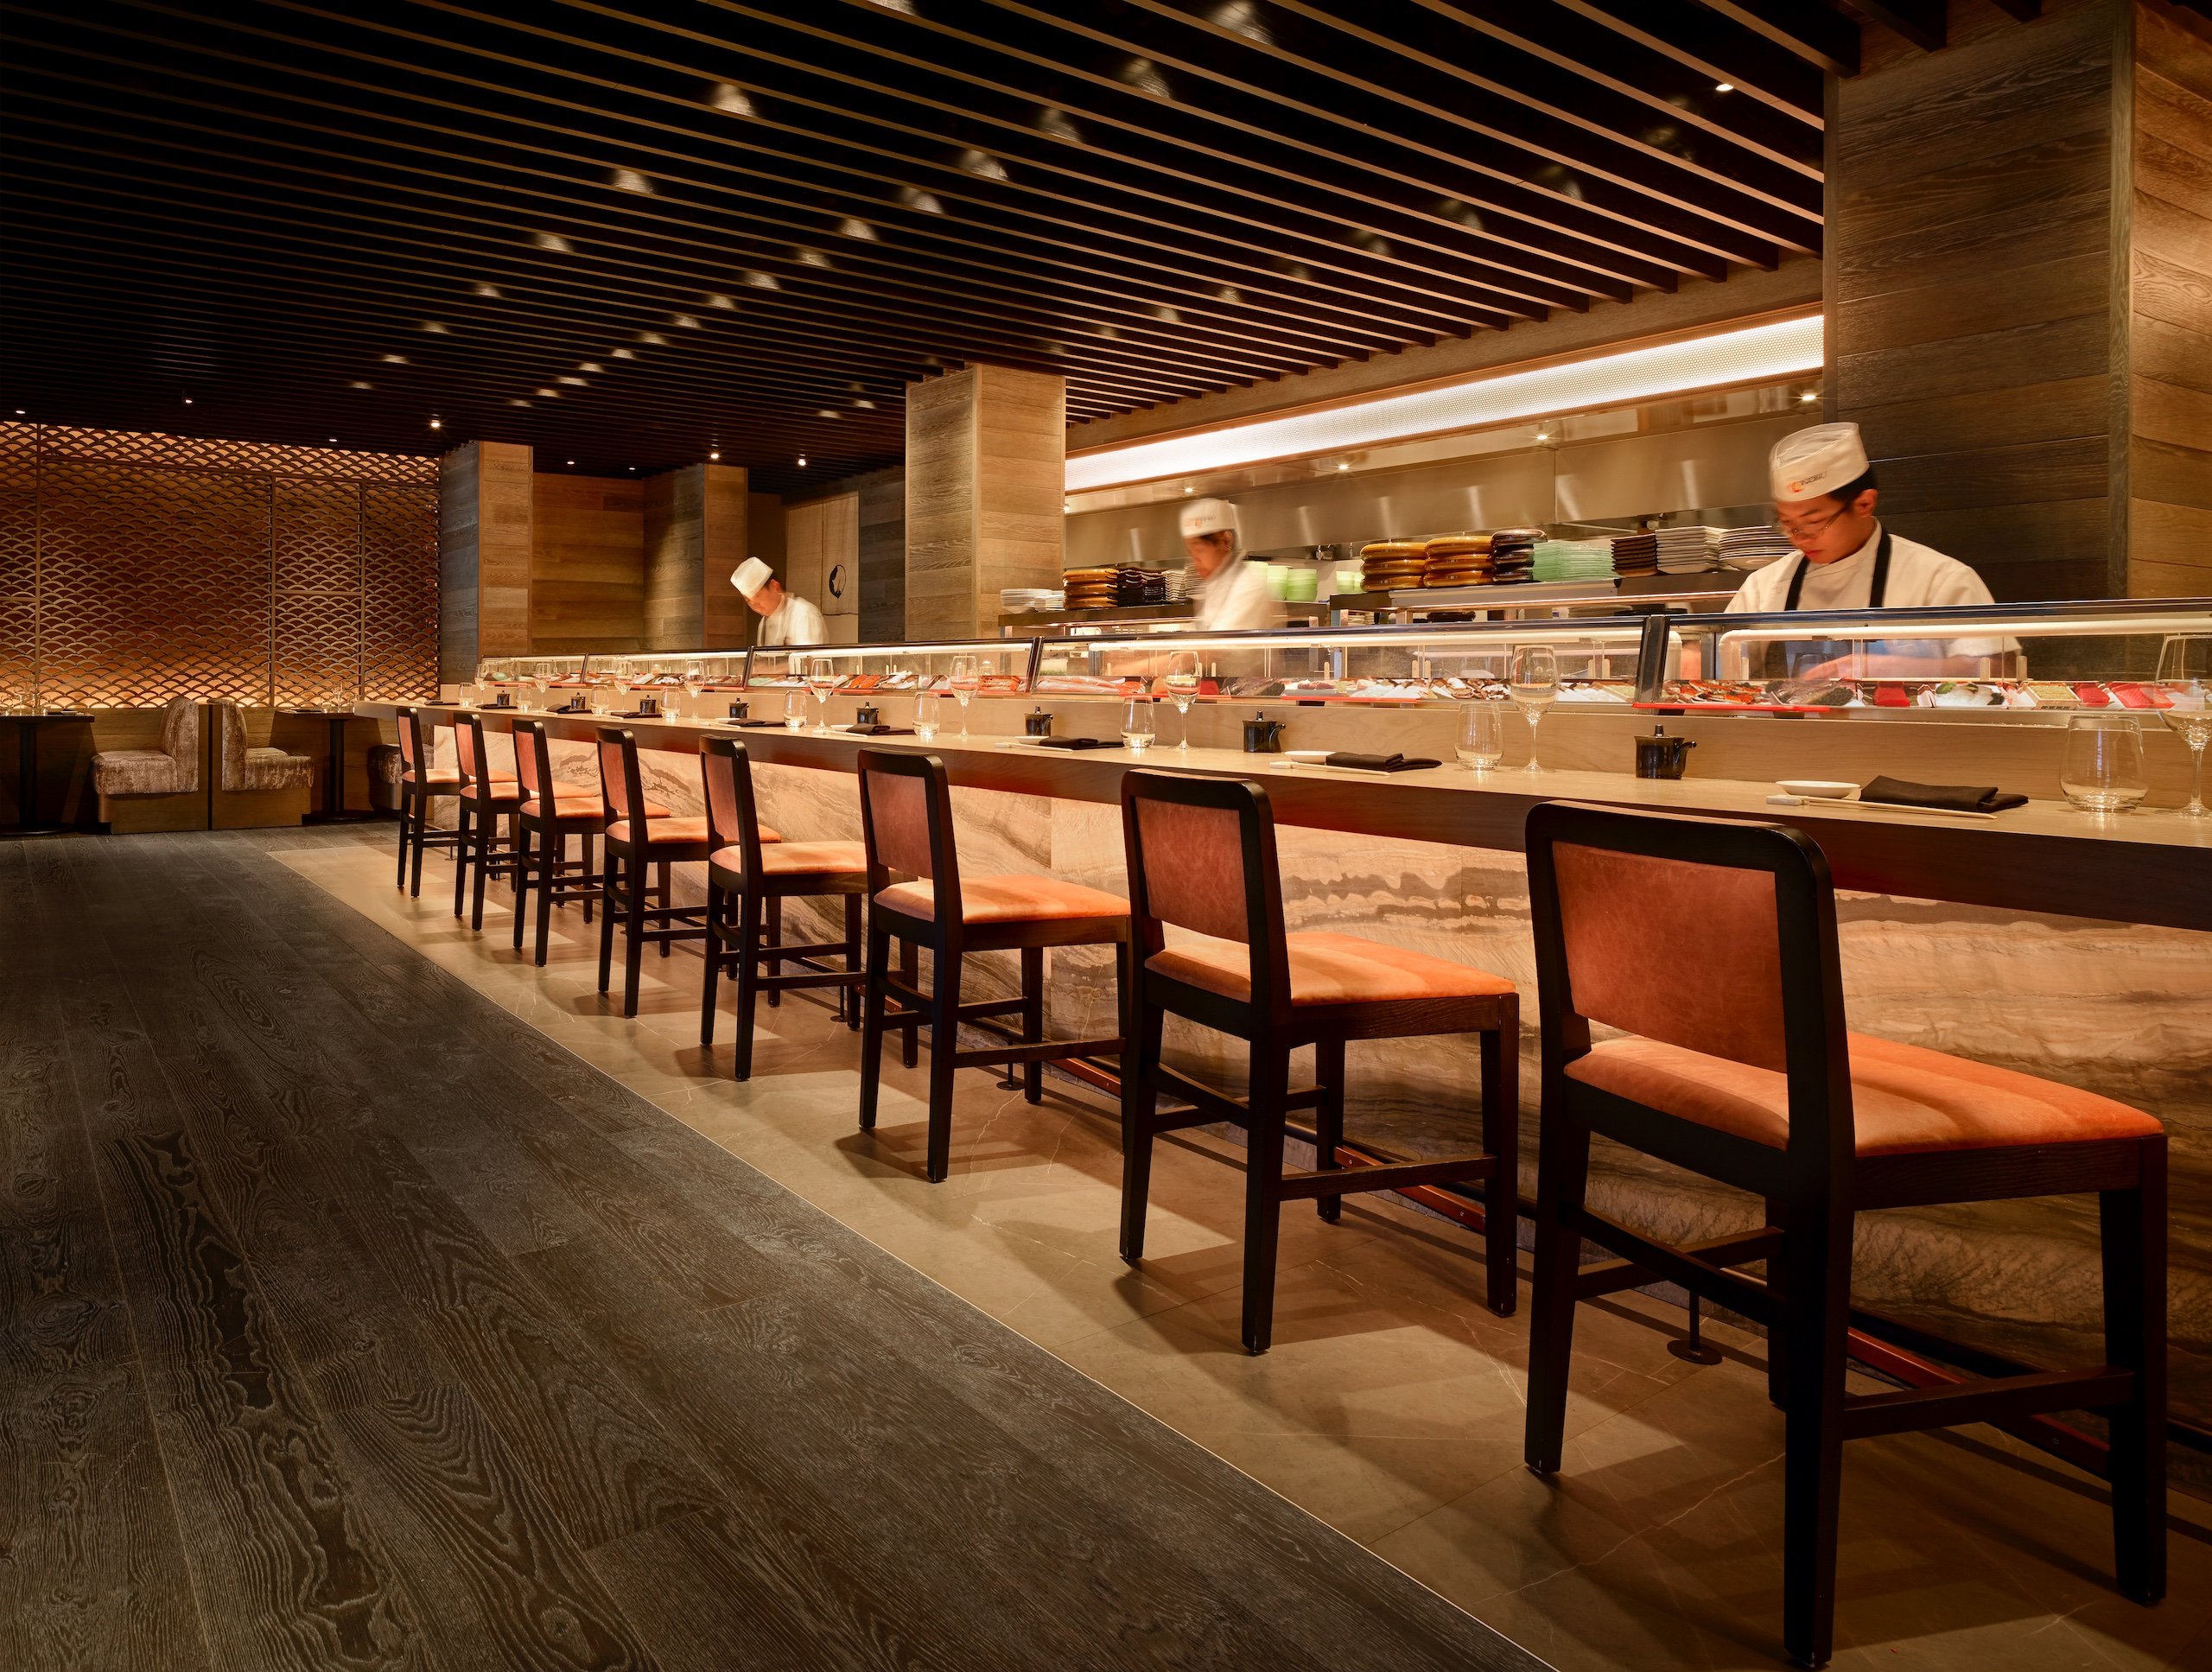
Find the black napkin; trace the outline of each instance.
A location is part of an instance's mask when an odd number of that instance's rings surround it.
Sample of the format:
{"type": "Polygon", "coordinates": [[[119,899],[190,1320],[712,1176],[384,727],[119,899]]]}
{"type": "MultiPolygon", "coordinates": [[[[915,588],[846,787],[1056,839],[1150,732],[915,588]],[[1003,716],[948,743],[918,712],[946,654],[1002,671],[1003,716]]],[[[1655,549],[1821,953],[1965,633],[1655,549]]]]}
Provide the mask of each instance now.
{"type": "Polygon", "coordinates": [[[1441,764],[1438,760],[1421,758],[1408,758],[1400,753],[1386,755],[1335,751],[1326,756],[1325,764],[1331,766],[1371,772],[1391,772],[1432,768],[1441,764]]]}
{"type": "Polygon", "coordinates": [[[913,728],[896,727],[881,722],[871,727],[863,728],[857,725],[848,725],[840,728],[848,734],[863,736],[879,736],[912,734],[913,728]]]}
{"type": "Polygon", "coordinates": [[[1862,788],[1861,801],[1966,812],[1992,813],[2026,804],[2029,798],[2024,795],[2001,791],[1994,786],[1981,787],[1929,785],[1879,775],[1862,788]]]}
{"type": "Polygon", "coordinates": [[[742,728],[783,728],[785,723],[781,718],[743,718],[717,722],[727,726],[742,728]]]}
{"type": "Polygon", "coordinates": [[[1121,747],[1121,741],[1086,737],[1048,738],[1028,738],[1022,740],[1039,747],[1071,750],[1082,750],[1121,747]]]}

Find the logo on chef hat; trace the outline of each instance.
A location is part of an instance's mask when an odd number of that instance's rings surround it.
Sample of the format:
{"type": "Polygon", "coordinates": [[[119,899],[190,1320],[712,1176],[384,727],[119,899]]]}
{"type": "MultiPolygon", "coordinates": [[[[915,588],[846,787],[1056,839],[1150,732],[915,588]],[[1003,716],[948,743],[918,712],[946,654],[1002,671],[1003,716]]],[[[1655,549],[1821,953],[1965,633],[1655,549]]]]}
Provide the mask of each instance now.
{"type": "Polygon", "coordinates": [[[1840,490],[1866,474],[1870,466],[1858,424],[1849,423],[1820,424],[1792,433],[1776,443],[1770,455],[1770,490],[1777,501],[1797,501],[1840,490]]]}

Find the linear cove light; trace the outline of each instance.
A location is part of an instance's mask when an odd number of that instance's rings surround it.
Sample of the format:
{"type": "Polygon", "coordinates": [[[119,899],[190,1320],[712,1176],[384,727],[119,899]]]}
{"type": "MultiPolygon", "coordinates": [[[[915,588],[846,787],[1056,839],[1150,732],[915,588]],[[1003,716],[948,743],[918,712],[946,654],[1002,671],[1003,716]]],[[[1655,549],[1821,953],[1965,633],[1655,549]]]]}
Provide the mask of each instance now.
{"type": "Polygon", "coordinates": [[[1811,315],[1519,372],[1478,376],[1441,386],[1342,406],[1075,455],[1065,463],[1065,489],[1079,492],[1359,448],[1538,416],[1592,410],[1709,388],[1789,377],[1819,370],[1822,364],[1822,319],[1811,315]]]}

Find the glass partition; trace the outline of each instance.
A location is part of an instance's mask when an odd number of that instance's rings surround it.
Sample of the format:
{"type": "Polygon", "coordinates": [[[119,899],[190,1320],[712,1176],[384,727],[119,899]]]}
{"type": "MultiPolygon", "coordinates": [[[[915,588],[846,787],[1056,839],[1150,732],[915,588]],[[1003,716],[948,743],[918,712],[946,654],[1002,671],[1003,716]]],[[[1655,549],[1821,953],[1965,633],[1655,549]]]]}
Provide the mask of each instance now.
{"type": "Polygon", "coordinates": [[[790,690],[815,684],[812,671],[827,666],[837,675],[832,691],[847,695],[892,694],[951,690],[956,680],[974,679],[971,693],[980,696],[1018,695],[1028,690],[1035,646],[1031,640],[980,639],[965,641],[926,641],[901,645],[755,647],[746,671],[746,683],[751,689],[790,690]]]}

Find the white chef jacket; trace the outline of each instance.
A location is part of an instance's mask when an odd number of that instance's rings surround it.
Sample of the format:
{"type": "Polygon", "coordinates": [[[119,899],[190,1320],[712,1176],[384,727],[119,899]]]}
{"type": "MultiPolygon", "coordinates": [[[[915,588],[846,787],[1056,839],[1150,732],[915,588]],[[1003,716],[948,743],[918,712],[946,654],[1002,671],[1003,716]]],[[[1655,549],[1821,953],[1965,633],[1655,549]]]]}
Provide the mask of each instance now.
{"type": "Polygon", "coordinates": [[[1281,606],[1268,594],[1266,565],[1237,558],[1224,564],[1211,575],[1199,581],[1196,593],[1198,626],[1204,631],[1224,631],[1269,628],[1281,625],[1285,616],[1281,606]]]}
{"type": "Polygon", "coordinates": [[[788,592],[777,609],[763,619],[757,643],[764,646],[799,646],[821,645],[826,642],[826,622],[821,612],[811,602],[788,592]]]}
{"type": "MultiPolygon", "coordinates": [[[[1783,611],[1793,577],[1802,565],[1805,572],[1797,605],[1801,611],[1864,609],[1869,603],[1876,555],[1884,531],[1878,519],[1867,541],[1851,555],[1829,564],[1810,564],[1800,553],[1777,560],[1749,575],[1725,607],[1725,613],[1783,611]]],[[[1924,544],[1893,536],[1883,608],[1991,606],[1993,597],[1980,575],[1967,565],[1924,544]]],[[[2019,648],[2016,640],[1980,638],[1953,640],[1873,640],[1865,646],[1869,653],[1891,657],[1986,657],[2019,648]]]]}

